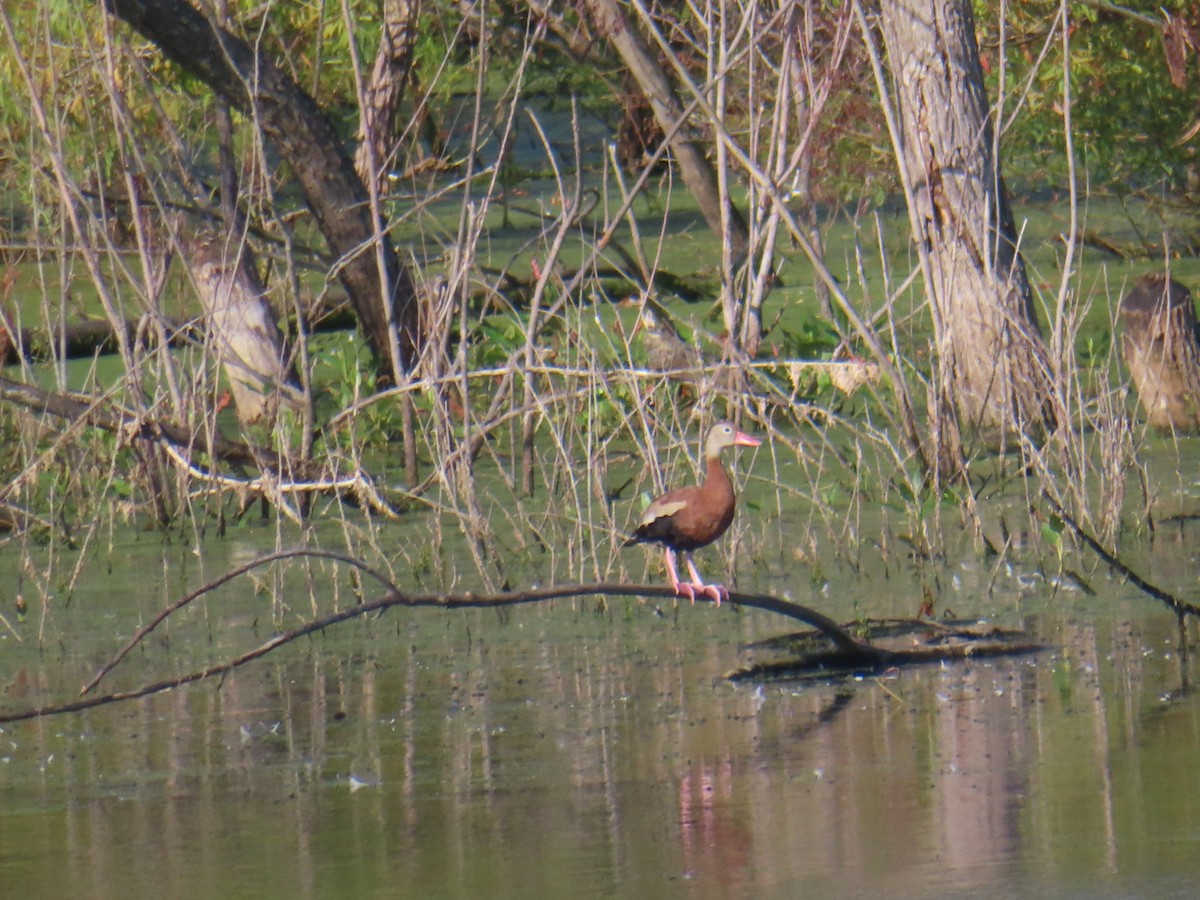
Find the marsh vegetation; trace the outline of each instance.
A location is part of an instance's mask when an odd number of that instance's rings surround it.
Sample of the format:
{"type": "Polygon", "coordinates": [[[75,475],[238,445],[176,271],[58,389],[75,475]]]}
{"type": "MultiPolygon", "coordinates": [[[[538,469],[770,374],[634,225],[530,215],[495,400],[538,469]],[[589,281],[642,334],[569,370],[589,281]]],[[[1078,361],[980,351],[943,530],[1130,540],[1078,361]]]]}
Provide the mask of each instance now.
{"type": "MultiPolygon", "coordinates": [[[[366,894],[388,881],[362,870],[397,852],[391,834],[419,846],[404,877],[468,896],[479,880],[519,878],[523,865],[483,852],[489,826],[509,850],[557,797],[572,801],[545,864],[545,896],[589,866],[602,893],[640,891],[643,879],[701,871],[714,897],[827,873],[847,861],[803,812],[813,797],[865,872],[905,848],[859,825],[889,815],[929,827],[928,860],[963,834],[962,855],[940,872],[913,864],[922,884],[990,886],[984,850],[1034,884],[1073,882],[1035,847],[1087,792],[1059,767],[1082,739],[1070,716],[1086,706],[1088,756],[1106,779],[1096,826],[1117,869],[1122,827],[1148,841],[1195,825],[1183,811],[1156,832],[1128,806],[1146,761],[1128,749],[1173,722],[1194,733],[1192,631],[1133,587],[1069,523],[1173,597],[1190,598],[1196,447],[1183,422],[1147,425],[1121,354],[1120,302],[1141,275],[1197,284],[1195,13],[1179,2],[1144,12],[1103,3],[1029,3],[996,12],[938,0],[929,9],[973,33],[961,48],[983,104],[965,142],[986,165],[913,157],[911,98],[895,90],[911,4],[583,4],[414,2],[297,5],[115,0],[85,11],[45,0],[0,13],[3,103],[0,431],[0,616],[8,713],[65,703],[149,620],[198,591],[105,677],[115,693],[217,670],[221,680],[104,710],[12,726],[11,794],[46,808],[44,845],[93,829],[78,813],[148,798],[152,813],[116,818],[141,835],[209,836],[194,865],[176,859],[137,886],[178,892],[219,858],[228,796],[299,800],[286,842],[304,865],[279,891],[316,895],[343,871],[311,845],[334,838],[312,823],[327,810],[367,848],[348,856],[366,894]],[[362,618],[354,610],[388,592],[462,598],[582,583],[637,585],[662,578],[657,555],[621,547],[651,496],[700,477],[700,436],[722,417],[765,440],[733,465],[740,515],[704,562],[734,589],[796,600],[864,634],[882,619],[995,623],[1051,648],[1038,656],[831,685],[712,685],[729,671],[769,659],[786,622],[744,609],[679,606],[662,597],[597,595],[498,611],[397,610],[362,618]],[[222,666],[330,617],[352,619],[233,672],[222,666]],[[976,830],[954,815],[923,817],[931,777],[940,810],[973,796],[976,830]],[[763,827],[822,847],[802,866],[763,827]],[[604,860],[568,849],[609,821],[604,860]],[[997,763],[963,794],[962,773],[998,744],[997,763]],[[969,209],[959,244],[943,237],[953,209],[969,209]],[[642,854],[669,818],[673,850],[642,854]],[[194,823],[179,805],[205,798],[194,823]],[[910,780],[892,794],[888,769],[910,780]]],[[[102,896],[100,873],[126,868],[121,847],[102,843],[60,882],[102,896]]],[[[1184,758],[1197,748],[1177,736],[1149,755],[1184,758]]]]}

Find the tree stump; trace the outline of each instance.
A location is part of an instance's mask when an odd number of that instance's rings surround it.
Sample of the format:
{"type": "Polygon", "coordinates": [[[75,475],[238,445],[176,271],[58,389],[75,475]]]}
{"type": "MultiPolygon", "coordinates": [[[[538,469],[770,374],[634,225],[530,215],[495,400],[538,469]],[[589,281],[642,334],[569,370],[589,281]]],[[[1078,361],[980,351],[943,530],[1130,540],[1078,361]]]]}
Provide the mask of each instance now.
{"type": "Polygon", "coordinates": [[[1149,425],[1157,429],[1185,432],[1200,430],[1200,345],[1197,334],[1197,320],[1190,290],[1162,274],[1143,275],[1121,301],[1122,353],[1149,425]]]}
{"type": "Polygon", "coordinates": [[[281,404],[298,408],[299,399],[287,351],[273,312],[265,298],[265,290],[245,257],[244,250],[234,240],[228,243],[219,236],[203,233],[187,245],[188,261],[205,314],[209,337],[227,376],[239,420],[243,425],[273,419],[281,404]]]}

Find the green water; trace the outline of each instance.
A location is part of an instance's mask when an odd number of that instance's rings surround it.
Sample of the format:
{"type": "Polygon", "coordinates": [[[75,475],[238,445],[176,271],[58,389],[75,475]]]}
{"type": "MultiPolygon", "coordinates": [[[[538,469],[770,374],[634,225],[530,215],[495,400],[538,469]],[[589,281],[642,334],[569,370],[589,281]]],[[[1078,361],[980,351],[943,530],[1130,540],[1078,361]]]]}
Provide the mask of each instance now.
{"type": "MultiPolygon", "coordinates": [[[[970,556],[945,563],[939,605],[1027,629],[1050,647],[1036,656],[920,668],[841,684],[732,685],[722,675],[764,654],[745,645],[791,628],[778,618],[737,608],[583,600],[494,612],[393,611],[296,642],[224,679],[86,712],[6,725],[0,735],[0,879],[5,897],[571,897],[1018,896],[1191,896],[1200,845],[1200,710],[1195,659],[1181,654],[1175,618],[1101,569],[1085,573],[1097,595],[1052,591],[1015,564],[998,570],[970,556]]],[[[39,609],[0,636],[3,710],[68,700],[139,624],[202,577],[194,552],[150,535],[112,547],[113,570],[94,562],[66,608],[50,608],[38,648],[39,609]]],[[[106,689],[128,688],[226,658],[271,636],[272,599],[243,580],[184,613],[110,674],[106,689]]],[[[834,564],[820,582],[767,568],[760,580],[834,614],[910,615],[920,594],[918,578],[907,569],[834,564]]],[[[1143,570],[1182,594],[1194,588],[1194,525],[1132,547],[1143,570]]],[[[253,556],[271,529],[203,543],[204,578],[253,556]]],[[[309,614],[309,600],[284,588],[281,617],[292,624],[309,614]]]]}
{"type": "MultiPolygon", "coordinates": [[[[1182,647],[1175,617],[1083,555],[1082,576],[1095,594],[1053,588],[1053,548],[1016,539],[1002,559],[984,557],[958,502],[914,510],[891,462],[842,468],[827,461],[820,436],[810,433],[804,461],[772,446],[738,458],[739,474],[755,467],[734,532],[699,558],[705,573],[787,595],[837,618],[913,615],[927,595],[938,611],[1024,629],[1048,648],[1038,655],[919,668],[845,683],[731,684],[724,674],[767,655],[746,645],[791,630],[792,622],[735,608],[589,599],[496,611],[395,610],[297,641],[228,676],[140,700],[0,727],[0,897],[345,898],[836,897],[1193,896],[1200,861],[1200,704],[1195,693],[1197,626],[1182,647]],[[922,560],[904,538],[935,526],[948,557],[922,560]]],[[[0,544],[0,647],[0,713],[69,701],[142,623],[201,583],[278,546],[384,547],[402,587],[427,589],[448,572],[460,590],[480,587],[454,521],[437,530],[425,511],[372,531],[341,509],[315,538],[271,525],[231,527],[227,537],[142,533],[123,523],[94,535],[73,590],[60,585],[77,561],[73,551],[0,544]],[[20,622],[14,607],[18,589],[30,605],[20,622]]],[[[313,617],[356,602],[349,574],[299,562],[238,580],[174,616],[109,676],[101,690],[128,690],[223,661],[313,617]]],[[[589,573],[639,580],[645,550],[624,550],[618,565],[588,555],[609,546],[606,516],[571,505],[596,501],[592,484],[565,486],[531,540],[510,492],[482,492],[514,586],[589,573]],[[550,559],[534,576],[527,569],[538,552],[550,559]]],[[[1145,537],[1122,535],[1123,556],[1164,589],[1195,595],[1197,524],[1185,520],[1145,537]]],[[[1195,439],[1140,448],[1159,513],[1196,510],[1195,439]]],[[[1090,333],[1105,333],[1122,283],[1158,263],[1098,262],[1088,250],[1079,289],[1090,297],[1090,333]]],[[[1023,245],[1043,297],[1055,296],[1061,220],[1039,208],[1023,245]]],[[[768,307],[788,309],[787,328],[815,314],[810,272],[793,258],[768,307]]],[[[1028,499],[994,498],[987,488],[979,514],[994,546],[1005,546],[998,522],[1021,528],[1028,499]]],[[[597,474],[594,460],[573,462],[607,489],[641,473],[645,461],[631,455],[597,474]]],[[[709,241],[693,234],[667,243],[669,271],[711,256],[709,241]]],[[[830,263],[854,290],[850,228],[830,235],[830,263]]],[[[694,443],[658,449],[672,479],[684,473],[678,456],[694,443]]],[[[621,498],[615,528],[633,517],[642,479],[621,498]]],[[[635,311],[600,306],[597,331],[635,311]]],[[[1125,522],[1137,522],[1137,479],[1129,479],[1125,522]]],[[[706,305],[673,304],[695,326],[706,305]]],[[[1176,275],[1194,275],[1196,260],[1179,260],[1176,275]]]]}

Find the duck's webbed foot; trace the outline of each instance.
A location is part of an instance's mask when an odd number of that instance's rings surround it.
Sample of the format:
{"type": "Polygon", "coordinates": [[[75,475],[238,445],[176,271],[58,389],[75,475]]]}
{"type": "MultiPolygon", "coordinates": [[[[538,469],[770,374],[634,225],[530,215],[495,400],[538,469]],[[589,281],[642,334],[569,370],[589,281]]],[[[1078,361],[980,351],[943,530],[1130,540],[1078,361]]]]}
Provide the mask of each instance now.
{"type": "Polygon", "coordinates": [[[673,586],[677,595],[687,597],[691,602],[694,605],[697,594],[696,589],[697,586],[687,582],[682,581],[674,584],[673,586]]]}
{"type": "MultiPolygon", "coordinates": [[[[666,565],[672,586],[677,596],[686,596],[694,605],[696,596],[696,585],[683,581],[679,578],[674,551],[667,547],[665,555],[666,565]]],[[[688,556],[688,564],[695,580],[694,569],[688,556]]],[[[703,588],[702,584],[698,586],[703,588]]]]}
{"type": "Polygon", "coordinates": [[[714,603],[718,607],[729,598],[729,591],[724,585],[716,584],[697,584],[692,586],[700,593],[713,599],[714,603]]]}
{"type": "Polygon", "coordinates": [[[707,584],[700,575],[690,554],[686,554],[685,559],[688,570],[692,580],[690,586],[694,592],[693,596],[700,594],[711,598],[718,608],[729,596],[729,591],[724,585],[716,584],[707,584]]]}

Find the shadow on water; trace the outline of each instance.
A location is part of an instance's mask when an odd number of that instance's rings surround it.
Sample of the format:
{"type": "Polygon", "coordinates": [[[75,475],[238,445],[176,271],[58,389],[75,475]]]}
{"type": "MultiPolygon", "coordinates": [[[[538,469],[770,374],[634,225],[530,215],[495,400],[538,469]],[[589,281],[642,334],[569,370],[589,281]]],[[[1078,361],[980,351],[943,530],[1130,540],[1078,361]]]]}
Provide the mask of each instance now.
{"type": "MultiPolygon", "coordinates": [[[[1026,594],[1019,623],[1055,649],[1035,655],[935,666],[835,683],[731,684],[722,674],[746,662],[746,644],[789,630],[787,622],[755,612],[616,600],[563,602],[497,613],[397,610],[301,641],[224,679],[126,704],[5,726],[0,738],[0,883],[27,896],[317,896],[521,897],[793,896],[797,886],[835,896],[1012,895],[1020,891],[1069,895],[1173,894],[1194,873],[1200,830],[1200,711],[1193,691],[1195,657],[1180,653],[1176,620],[1119,583],[1100,578],[1098,597],[1026,594]]],[[[131,610],[129,574],[100,579],[54,619],[62,631],[41,650],[4,635],[4,708],[68,697],[159,603],[164,591],[141,589],[131,610]]],[[[111,676],[124,688],[236,652],[235,641],[261,641],[260,600],[234,591],[140,650],[111,676]]],[[[1179,567],[1169,541],[1145,560],[1179,567]]],[[[133,555],[178,554],[140,546],[133,555]]]]}

